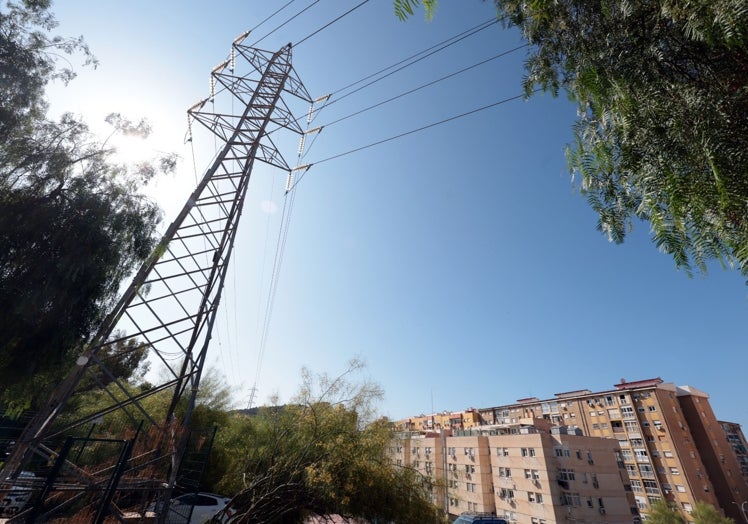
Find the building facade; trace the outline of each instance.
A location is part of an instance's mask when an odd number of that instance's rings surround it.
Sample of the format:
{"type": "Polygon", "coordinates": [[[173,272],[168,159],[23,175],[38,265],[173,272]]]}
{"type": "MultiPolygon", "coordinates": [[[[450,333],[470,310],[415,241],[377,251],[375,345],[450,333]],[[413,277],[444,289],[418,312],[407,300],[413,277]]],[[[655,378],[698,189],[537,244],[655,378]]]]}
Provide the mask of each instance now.
{"type": "Polygon", "coordinates": [[[618,461],[623,467],[629,480],[625,487],[633,496],[632,512],[639,511],[644,518],[656,501],[665,500],[689,514],[698,500],[714,505],[739,523],[744,519],[739,505],[748,500],[748,486],[732,444],[725,436],[724,424],[717,421],[705,393],[690,387],[679,387],[658,378],[633,382],[622,381],[611,390],[595,393],[585,389],[556,394],[552,399],[524,398],[512,404],[478,410],[483,424],[510,424],[527,417],[540,417],[552,423],[577,428],[584,435],[615,440],[619,445],[618,461]]]}
{"type": "Polygon", "coordinates": [[[724,433],[725,438],[732,448],[741,469],[741,474],[748,483],[748,444],[739,424],[730,422],[718,421],[724,433]]]}
{"type": "Polygon", "coordinates": [[[638,518],[631,513],[631,499],[624,486],[629,482],[618,462],[618,441],[567,433],[566,428],[552,428],[543,420],[524,420],[517,424],[478,427],[453,433],[404,433],[392,449],[394,460],[400,465],[414,468],[431,481],[433,502],[453,516],[466,512],[495,514],[521,524],[554,524],[573,520],[580,523],[633,523],[638,518]]]}

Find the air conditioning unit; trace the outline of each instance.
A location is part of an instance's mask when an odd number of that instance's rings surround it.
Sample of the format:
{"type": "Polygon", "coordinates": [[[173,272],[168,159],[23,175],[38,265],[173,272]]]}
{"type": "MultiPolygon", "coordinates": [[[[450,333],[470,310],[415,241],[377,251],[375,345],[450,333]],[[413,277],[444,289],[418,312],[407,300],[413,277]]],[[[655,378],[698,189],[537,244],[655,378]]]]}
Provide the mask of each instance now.
{"type": "Polygon", "coordinates": [[[606,513],[606,509],[603,507],[599,508],[599,510],[600,514],[605,515],[606,513]]]}

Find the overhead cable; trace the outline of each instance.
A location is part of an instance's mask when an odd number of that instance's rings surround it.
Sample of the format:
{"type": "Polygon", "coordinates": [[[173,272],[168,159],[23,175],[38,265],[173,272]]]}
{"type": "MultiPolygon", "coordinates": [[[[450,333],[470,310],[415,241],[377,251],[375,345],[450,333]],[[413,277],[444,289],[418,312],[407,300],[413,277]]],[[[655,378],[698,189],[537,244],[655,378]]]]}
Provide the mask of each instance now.
{"type": "Polygon", "coordinates": [[[259,39],[254,42],[251,47],[256,47],[259,42],[260,42],[274,33],[278,30],[283,27],[318,3],[321,0],[315,0],[309,5],[291,17],[281,24],[259,39]]]}
{"type": "MultiPolygon", "coordinates": [[[[524,98],[526,94],[518,94],[478,108],[411,130],[352,149],[317,161],[309,163],[309,167],[355,153],[382,144],[440,125],[507,103],[519,99],[524,98]]],[[[294,183],[294,187],[303,179],[303,174],[294,183]]],[[[537,88],[534,92],[540,91],[537,88]]]]}
{"type": "Polygon", "coordinates": [[[336,18],[326,24],[320,28],[303,38],[299,41],[294,44],[294,47],[297,47],[304,42],[310,38],[341,19],[357,9],[368,2],[370,0],[364,0],[357,5],[336,18]]]}

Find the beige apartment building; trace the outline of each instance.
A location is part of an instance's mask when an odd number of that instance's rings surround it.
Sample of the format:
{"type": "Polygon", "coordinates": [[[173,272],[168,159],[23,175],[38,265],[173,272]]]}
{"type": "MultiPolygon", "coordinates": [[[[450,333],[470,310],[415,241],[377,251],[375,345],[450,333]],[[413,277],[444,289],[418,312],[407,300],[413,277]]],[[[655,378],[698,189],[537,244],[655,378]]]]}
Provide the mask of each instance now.
{"type": "Polygon", "coordinates": [[[618,441],[567,433],[566,428],[553,427],[544,420],[524,420],[518,423],[478,427],[454,433],[405,433],[392,449],[396,464],[413,467],[432,480],[432,501],[453,516],[468,512],[496,514],[518,524],[552,524],[573,521],[581,523],[630,523],[638,521],[631,511],[631,502],[624,486],[628,481],[618,461],[618,441]]]}
{"type": "Polygon", "coordinates": [[[732,441],[728,440],[724,422],[718,422],[710,406],[707,394],[689,386],[679,387],[657,378],[632,382],[622,381],[611,390],[594,393],[588,389],[555,394],[551,399],[525,398],[511,404],[478,410],[484,425],[513,424],[525,418],[543,418],[551,423],[578,429],[583,435],[615,440],[619,449],[617,459],[629,479],[624,486],[633,496],[632,514],[637,510],[645,517],[654,502],[664,499],[689,514],[697,501],[704,501],[717,507],[737,522],[745,522],[740,507],[748,498],[748,486],[732,441]]]}
{"type": "Polygon", "coordinates": [[[423,414],[399,421],[396,428],[402,431],[421,431],[426,432],[433,431],[437,432],[453,430],[453,431],[467,429],[481,425],[482,421],[478,410],[474,408],[470,408],[464,411],[457,411],[455,412],[445,411],[429,414],[423,414]]]}

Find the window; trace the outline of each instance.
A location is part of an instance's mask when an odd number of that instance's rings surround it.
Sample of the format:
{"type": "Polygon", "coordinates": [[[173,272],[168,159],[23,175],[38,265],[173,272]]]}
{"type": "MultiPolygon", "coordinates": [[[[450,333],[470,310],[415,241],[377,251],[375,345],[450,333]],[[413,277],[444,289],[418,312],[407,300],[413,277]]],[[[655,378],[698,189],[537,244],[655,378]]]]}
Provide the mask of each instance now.
{"type": "Polygon", "coordinates": [[[621,456],[625,463],[626,462],[633,462],[633,454],[631,450],[626,449],[622,449],[620,452],[621,456]]]}
{"type": "Polygon", "coordinates": [[[649,462],[648,454],[646,450],[647,449],[635,449],[634,452],[636,459],[637,462],[649,462]]]}
{"type": "Polygon", "coordinates": [[[638,471],[635,465],[631,464],[626,464],[625,467],[629,476],[638,476],[638,471]]]}
{"type": "Polygon", "coordinates": [[[604,422],[601,425],[601,429],[606,429],[608,428],[608,424],[604,422]]]}
{"type": "MultiPolygon", "coordinates": [[[[535,495],[536,501],[538,504],[542,504],[543,502],[543,497],[542,493],[536,493],[535,495]]],[[[541,522],[545,522],[543,521],[541,520],[541,522]]]]}
{"type": "Polygon", "coordinates": [[[655,474],[653,469],[651,465],[647,464],[639,464],[639,466],[640,476],[644,478],[655,478],[655,474]]]}
{"type": "Polygon", "coordinates": [[[532,474],[530,469],[524,469],[524,478],[526,479],[530,479],[532,478],[532,474]]]}
{"type": "Polygon", "coordinates": [[[659,490],[657,486],[657,483],[653,480],[643,480],[644,489],[647,494],[659,495],[659,490]]]}
{"type": "Polygon", "coordinates": [[[535,452],[534,448],[521,448],[521,455],[524,457],[533,457],[535,456],[535,452]]]}
{"type": "Polygon", "coordinates": [[[663,450],[663,454],[665,458],[673,458],[673,454],[671,451],[667,450],[663,450]]]}
{"type": "Polygon", "coordinates": [[[642,439],[640,438],[631,438],[631,443],[632,447],[640,447],[644,446],[644,443],[642,439]]]}
{"type": "Polygon", "coordinates": [[[675,467],[670,467],[670,474],[673,475],[680,475],[679,470],[675,467]]]}
{"type": "Polygon", "coordinates": [[[593,429],[599,429],[599,424],[597,423],[595,423],[592,425],[593,429]]]}
{"type": "Polygon", "coordinates": [[[561,505],[566,506],[581,506],[581,501],[579,493],[562,492],[560,499],[561,505]]]}
{"type": "Polygon", "coordinates": [[[675,487],[678,492],[684,493],[686,492],[686,488],[682,485],[677,485],[676,483],[675,487]]]}
{"type": "Polygon", "coordinates": [[[627,419],[634,418],[635,418],[634,408],[631,406],[622,406],[620,409],[622,416],[627,419]]]}
{"type": "Polygon", "coordinates": [[[656,406],[652,405],[651,404],[648,408],[649,412],[656,412],[657,410],[656,406]]]}
{"type": "Polygon", "coordinates": [[[693,508],[691,504],[683,501],[682,506],[684,510],[685,511],[690,514],[693,510],[693,508]]]}
{"type": "Polygon", "coordinates": [[[640,480],[632,479],[631,481],[631,485],[632,491],[636,493],[640,493],[643,492],[642,484],[640,480]]]}
{"type": "Polygon", "coordinates": [[[563,468],[558,471],[558,479],[560,480],[571,481],[575,480],[575,476],[574,471],[573,469],[569,469],[563,468]]]}
{"type": "Polygon", "coordinates": [[[514,493],[513,489],[501,488],[499,494],[500,498],[514,499],[514,493]]]}
{"type": "Polygon", "coordinates": [[[502,449],[502,455],[505,456],[509,456],[509,449],[505,447],[503,448],[502,449]]]}
{"type": "Polygon", "coordinates": [[[527,493],[528,497],[528,501],[534,503],[536,499],[535,500],[535,496],[534,492],[529,492],[527,493]]]}
{"type": "Polygon", "coordinates": [[[499,476],[502,477],[511,477],[511,469],[509,468],[500,467],[499,470],[499,476]]]}

